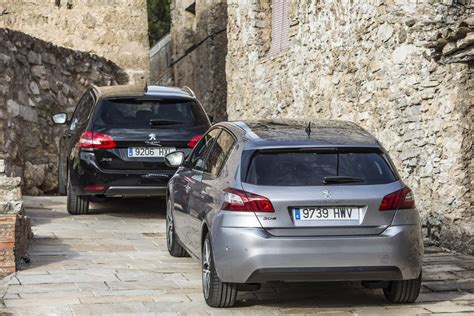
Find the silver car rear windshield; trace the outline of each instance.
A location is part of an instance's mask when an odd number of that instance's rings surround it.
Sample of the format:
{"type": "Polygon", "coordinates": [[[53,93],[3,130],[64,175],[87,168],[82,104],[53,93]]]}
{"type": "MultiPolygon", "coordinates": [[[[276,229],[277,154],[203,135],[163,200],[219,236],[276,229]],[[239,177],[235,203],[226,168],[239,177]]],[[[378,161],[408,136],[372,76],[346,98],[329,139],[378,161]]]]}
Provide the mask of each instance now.
{"type": "Polygon", "coordinates": [[[397,177],[381,152],[361,152],[357,151],[351,152],[327,151],[271,151],[255,151],[251,157],[244,182],[256,185],[275,186],[310,186],[333,185],[364,185],[385,184],[397,181],[397,177]]]}

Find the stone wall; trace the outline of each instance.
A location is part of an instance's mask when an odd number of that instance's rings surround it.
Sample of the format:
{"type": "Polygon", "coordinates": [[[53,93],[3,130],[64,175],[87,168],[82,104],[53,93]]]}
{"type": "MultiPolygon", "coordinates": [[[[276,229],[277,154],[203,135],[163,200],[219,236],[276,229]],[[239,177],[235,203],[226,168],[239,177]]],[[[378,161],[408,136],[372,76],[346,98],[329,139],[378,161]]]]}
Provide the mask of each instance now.
{"type": "Polygon", "coordinates": [[[170,86],[174,84],[173,79],[171,65],[171,47],[170,42],[171,38],[170,33],[164,37],[150,49],[150,80],[152,84],[158,83],[162,85],[170,86]]]}
{"type": "Polygon", "coordinates": [[[127,84],[127,75],[115,64],[101,57],[55,46],[22,33],[0,28],[0,89],[0,159],[5,159],[6,175],[23,178],[23,192],[30,195],[54,193],[57,187],[58,142],[62,127],[54,127],[50,117],[53,113],[64,111],[72,113],[78,99],[91,84],[102,85],[127,84]]]}
{"type": "Polygon", "coordinates": [[[20,31],[62,47],[83,51],[102,56],[114,62],[127,72],[132,82],[138,83],[143,82],[148,78],[149,66],[149,50],[146,0],[12,0],[0,0],[0,27],[8,28],[20,31]]]}
{"type": "Polygon", "coordinates": [[[415,192],[418,207],[424,219],[425,234],[437,243],[466,252],[474,252],[472,238],[474,229],[473,208],[473,149],[472,145],[474,94],[473,72],[474,56],[474,4],[473,0],[421,1],[377,0],[351,1],[345,0],[291,1],[289,13],[289,48],[279,54],[269,57],[268,52],[271,29],[271,0],[230,0],[228,7],[228,51],[226,68],[228,97],[228,114],[230,119],[289,117],[299,119],[333,119],[354,121],[374,134],[389,151],[405,181],[415,192]]]}
{"type": "Polygon", "coordinates": [[[7,275],[16,271],[17,267],[21,260],[27,260],[27,246],[32,237],[30,220],[24,213],[21,197],[20,178],[14,178],[6,177],[3,173],[3,168],[4,162],[0,159],[0,279],[7,275]]]}
{"type": "Polygon", "coordinates": [[[171,38],[171,59],[172,75],[175,85],[180,86],[186,85],[192,88],[208,113],[214,115],[216,121],[227,119],[226,106],[227,87],[225,73],[225,59],[227,51],[227,37],[226,33],[227,13],[226,0],[195,1],[191,0],[173,0],[171,9],[172,15],[171,38]]]}

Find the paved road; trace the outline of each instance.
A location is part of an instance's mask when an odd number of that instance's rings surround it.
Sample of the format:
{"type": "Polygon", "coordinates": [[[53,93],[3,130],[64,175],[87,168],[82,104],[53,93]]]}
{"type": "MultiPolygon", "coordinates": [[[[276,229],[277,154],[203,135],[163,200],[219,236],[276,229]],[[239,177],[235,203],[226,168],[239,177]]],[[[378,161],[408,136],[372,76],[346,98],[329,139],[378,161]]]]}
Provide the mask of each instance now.
{"type": "Polygon", "coordinates": [[[164,205],[163,200],[119,200],[102,204],[95,204],[93,214],[77,217],[69,216],[65,210],[65,199],[61,197],[25,198],[27,214],[31,216],[35,238],[30,248],[31,263],[23,266],[16,276],[0,281],[0,295],[3,299],[3,307],[0,299],[0,313],[29,314],[116,314],[120,313],[149,314],[161,313],[200,314],[295,314],[299,313],[333,315],[409,315],[439,313],[451,313],[474,314],[474,258],[442,252],[433,248],[428,248],[425,257],[423,292],[415,305],[388,305],[379,290],[362,289],[358,284],[320,283],[276,284],[264,286],[257,292],[239,294],[237,307],[230,309],[211,309],[206,306],[202,297],[199,265],[191,258],[173,258],[168,255],[165,242],[164,205]]]}

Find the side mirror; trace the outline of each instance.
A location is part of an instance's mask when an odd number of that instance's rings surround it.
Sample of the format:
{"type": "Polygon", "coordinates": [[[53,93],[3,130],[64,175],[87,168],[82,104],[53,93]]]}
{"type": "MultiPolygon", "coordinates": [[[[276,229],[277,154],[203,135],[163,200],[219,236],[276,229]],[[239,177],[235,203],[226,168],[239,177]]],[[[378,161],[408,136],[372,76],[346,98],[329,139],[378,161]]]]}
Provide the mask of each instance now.
{"type": "Polygon", "coordinates": [[[214,116],[209,114],[208,113],[208,117],[211,123],[215,122],[214,121],[214,116]]]}
{"type": "Polygon", "coordinates": [[[185,156],[184,152],[180,151],[176,151],[168,154],[164,157],[165,163],[168,167],[178,167],[182,165],[184,161],[185,156]]]}
{"type": "Polygon", "coordinates": [[[57,113],[53,115],[52,114],[52,119],[54,123],[58,125],[62,125],[66,124],[68,117],[67,113],[63,112],[59,112],[61,113],[57,113]]]}

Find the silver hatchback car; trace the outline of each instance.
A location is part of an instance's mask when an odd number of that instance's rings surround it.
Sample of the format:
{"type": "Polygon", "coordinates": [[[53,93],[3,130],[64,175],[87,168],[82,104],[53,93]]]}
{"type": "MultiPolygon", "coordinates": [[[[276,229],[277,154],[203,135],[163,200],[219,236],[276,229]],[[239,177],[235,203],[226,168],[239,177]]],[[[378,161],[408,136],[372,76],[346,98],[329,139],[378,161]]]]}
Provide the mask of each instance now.
{"type": "Polygon", "coordinates": [[[214,125],[202,138],[186,160],[183,152],[175,152],[164,157],[168,166],[181,166],[169,182],[167,197],[167,243],[170,254],[176,257],[190,255],[200,260],[202,267],[203,292],[207,304],[214,307],[228,307],[234,305],[238,290],[258,289],[259,284],[274,281],[361,281],[365,287],[382,288],[388,301],[396,303],[408,303],[416,300],[420,290],[423,247],[419,217],[412,191],[403,183],[386,151],[372,135],[353,123],[336,121],[313,122],[309,124],[287,121],[259,121],[255,122],[227,122],[214,125]]]}

